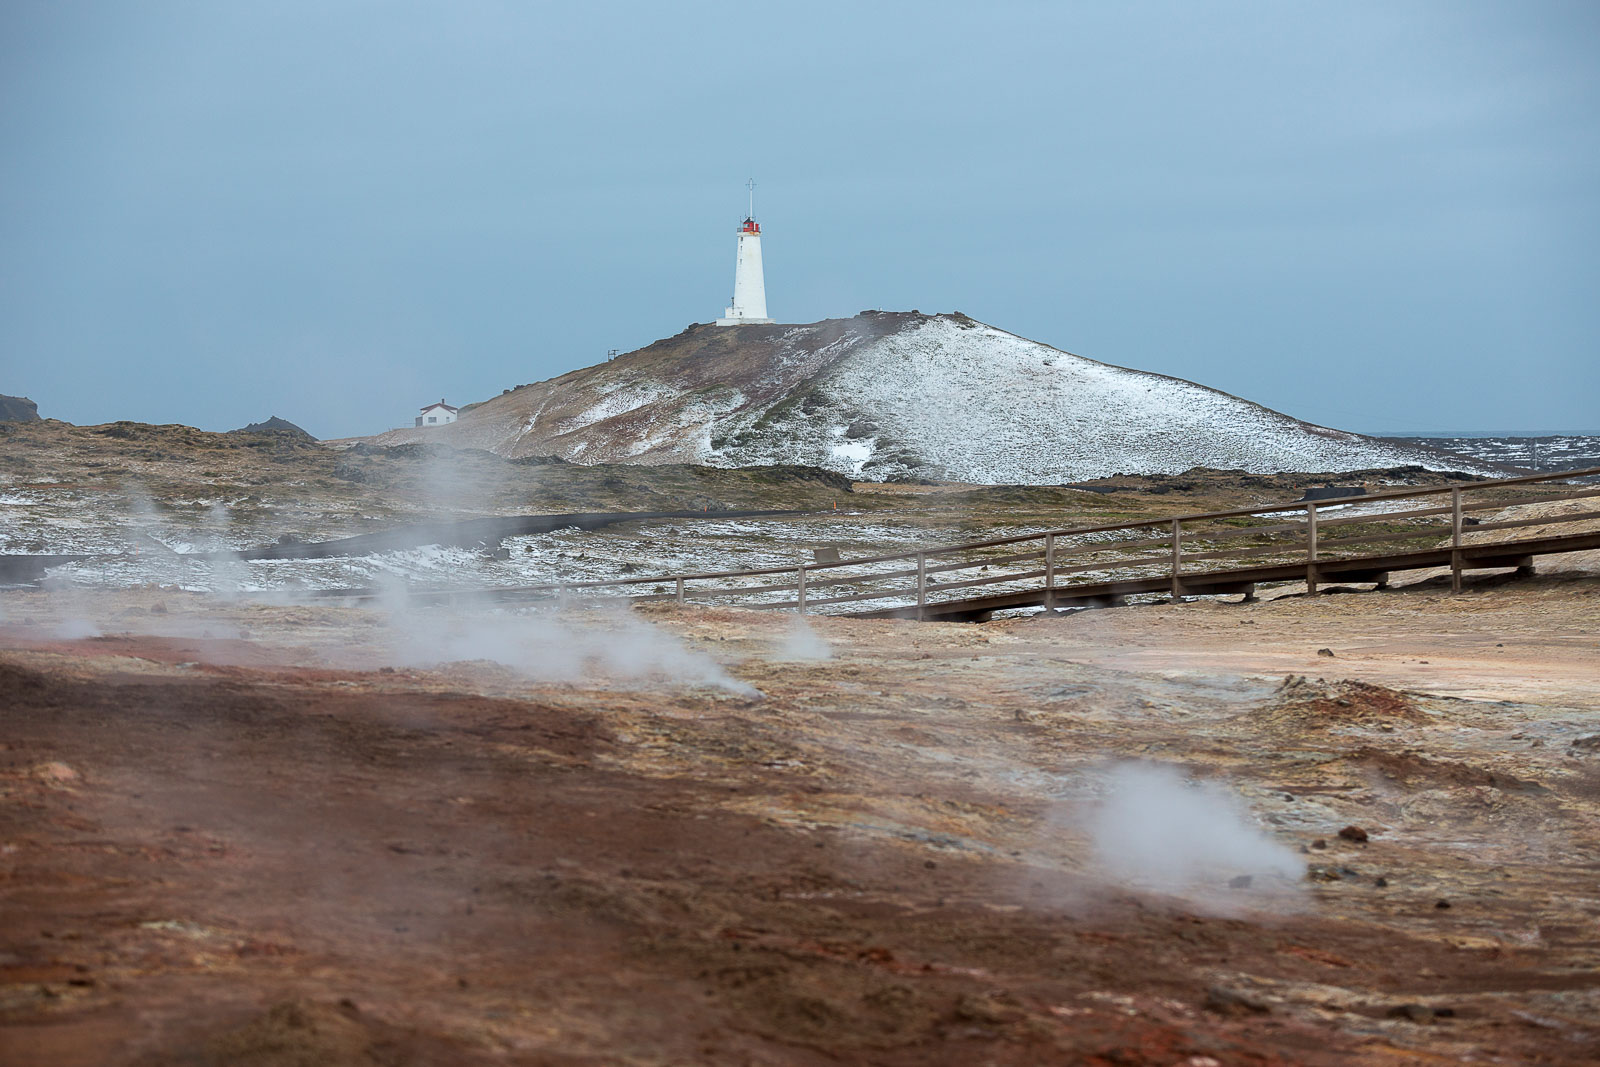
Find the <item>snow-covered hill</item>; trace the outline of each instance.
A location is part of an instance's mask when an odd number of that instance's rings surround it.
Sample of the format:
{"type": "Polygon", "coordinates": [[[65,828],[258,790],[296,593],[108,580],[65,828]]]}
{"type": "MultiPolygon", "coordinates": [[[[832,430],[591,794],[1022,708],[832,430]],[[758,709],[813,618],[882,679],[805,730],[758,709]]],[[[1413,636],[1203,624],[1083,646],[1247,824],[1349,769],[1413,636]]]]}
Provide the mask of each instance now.
{"type": "Polygon", "coordinates": [[[1263,472],[1343,470],[1417,464],[1436,469],[1461,469],[1463,460],[1425,448],[1311,425],[1219,391],[1176,378],[1107,365],[1034,342],[963,316],[868,312],[851,319],[796,325],[721,327],[702,325],[614,360],[514,390],[465,411],[453,426],[389,431],[380,443],[427,440],[486,449],[511,457],[550,453],[575,462],[690,462],[721,466],[793,463],[817,465],[868,480],[919,477],[983,483],[1057,483],[1121,473],[1177,473],[1198,466],[1263,472]]]}

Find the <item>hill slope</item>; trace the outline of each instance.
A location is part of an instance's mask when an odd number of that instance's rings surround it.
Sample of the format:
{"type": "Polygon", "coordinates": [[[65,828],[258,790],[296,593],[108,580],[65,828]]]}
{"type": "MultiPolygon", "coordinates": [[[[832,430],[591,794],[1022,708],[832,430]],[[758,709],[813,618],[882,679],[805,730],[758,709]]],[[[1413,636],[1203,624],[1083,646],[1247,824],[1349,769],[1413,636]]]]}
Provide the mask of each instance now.
{"type": "Polygon", "coordinates": [[[574,462],[699,463],[718,466],[794,463],[820,466],[863,479],[925,477],[984,483],[1052,483],[1124,473],[1175,473],[1199,466],[1263,472],[1348,470],[1416,463],[1436,469],[1461,468],[1462,461],[1425,448],[1314,426],[1225,393],[1179,379],[1104,364],[1037,343],[963,316],[868,312],[854,318],[799,325],[720,327],[700,325],[614,360],[514,390],[466,411],[453,426],[390,431],[376,439],[386,444],[423,440],[485,448],[510,457],[550,453],[574,462]]]}

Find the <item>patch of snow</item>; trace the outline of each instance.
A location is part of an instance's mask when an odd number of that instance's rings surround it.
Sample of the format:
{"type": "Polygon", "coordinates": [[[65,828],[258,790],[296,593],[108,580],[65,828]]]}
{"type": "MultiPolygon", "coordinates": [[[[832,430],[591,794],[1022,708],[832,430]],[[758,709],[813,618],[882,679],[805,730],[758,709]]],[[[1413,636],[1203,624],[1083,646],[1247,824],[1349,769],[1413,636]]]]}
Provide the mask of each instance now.
{"type": "Polygon", "coordinates": [[[603,395],[601,399],[579,414],[563,422],[562,432],[566,432],[633,411],[661,400],[676,397],[677,391],[667,386],[654,384],[618,383],[603,387],[603,395]]]}
{"type": "Polygon", "coordinates": [[[859,475],[867,461],[873,456],[873,446],[871,442],[863,441],[850,441],[833,445],[830,450],[830,454],[836,460],[849,465],[848,474],[859,475]]]}

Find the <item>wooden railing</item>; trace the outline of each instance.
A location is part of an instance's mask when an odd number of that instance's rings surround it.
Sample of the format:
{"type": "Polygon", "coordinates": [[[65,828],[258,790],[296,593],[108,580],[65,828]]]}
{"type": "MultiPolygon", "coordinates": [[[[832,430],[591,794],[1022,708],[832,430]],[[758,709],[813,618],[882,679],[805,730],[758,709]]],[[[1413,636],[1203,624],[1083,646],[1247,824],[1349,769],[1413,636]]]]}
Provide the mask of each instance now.
{"type": "Polygon", "coordinates": [[[1479,545],[1482,533],[1600,519],[1600,510],[1583,510],[1562,515],[1482,522],[1473,515],[1524,504],[1600,497],[1600,485],[1581,484],[1534,495],[1504,496],[1509,488],[1600,476],[1600,467],[1440,487],[1385,491],[1364,496],[1293,502],[1131,522],[1029,532],[993,539],[800,565],[527,586],[494,591],[496,596],[569,598],[607,591],[635,601],[735,602],[749,608],[799,611],[893,600],[920,617],[931,604],[970,596],[972,590],[1042,589],[1045,606],[1079,586],[1116,579],[1159,577],[1175,599],[1185,595],[1185,580],[1228,573],[1242,563],[1252,567],[1303,563],[1305,583],[1315,593],[1327,562],[1380,556],[1373,552],[1350,554],[1356,547],[1382,545],[1388,553],[1438,547],[1448,537],[1453,589],[1460,591],[1464,549],[1479,545]],[[1411,499],[1425,506],[1388,510],[1411,499]]]}

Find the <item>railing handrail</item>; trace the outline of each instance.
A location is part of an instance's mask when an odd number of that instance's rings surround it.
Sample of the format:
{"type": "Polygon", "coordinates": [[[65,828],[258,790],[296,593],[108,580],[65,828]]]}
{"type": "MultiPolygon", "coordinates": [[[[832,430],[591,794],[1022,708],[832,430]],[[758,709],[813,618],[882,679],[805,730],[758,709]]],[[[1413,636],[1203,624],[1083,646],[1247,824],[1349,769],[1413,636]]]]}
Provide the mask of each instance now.
{"type": "MultiPolygon", "coordinates": [[[[1429,487],[1416,487],[1358,496],[1282,502],[1252,507],[1039,531],[933,547],[920,547],[856,558],[730,570],[674,573],[652,576],[545,583],[476,590],[498,596],[674,583],[675,591],[633,598],[642,600],[685,599],[685,582],[792,574],[797,581],[750,588],[695,590],[698,597],[730,596],[753,591],[785,591],[811,585],[838,585],[853,581],[868,582],[919,575],[918,588],[810,599],[815,604],[917,595],[919,604],[926,604],[926,593],[948,588],[1026,580],[1044,574],[1047,589],[1056,589],[1054,575],[1158,563],[1165,557],[1142,557],[1066,567],[1057,566],[1057,558],[1090,555],[1158,544],[1171,544],[1174,595],[1181,595],[1181,567],[1184,562],[1306,552],[1309,578],[1314,576],[1318,547],[1312,519],[1320,509],[1399,499],[1452,495],[1452,506],[1395,513],[1394,518],[1453,513],[1457,514],[1453,540],[1460,549],[1460,513],[1495,506],[1491,503],[1464,508],[1459,501],[1463,492],[1600,475],[1600,466],[1582,469],[1429,487]],[[1180,548],[1185,523],[1305,510],[1308,521],[1191,535],[1200,540],[1304,530],[1307,535],[1270,548],[1247,545],[1223,552],[1185,553],[1180,548]],[[1044,572],[1020,574],[1005,573],[972,582],[927,584],[926,575],[994,563],[1016,562],[1043,556],[1048,561],[1044,572]],[[958,565],[926,566],[930,558],[1032,541],[1043,541],[1040,552],[969,561],[958,565]],[[811,584],[807,575],[818,571],[916,559],[918,569],[848,576],[811,584]],[[1167,535],[1133,542],[1115,541],[1085,545],[1061,545],[1058,540],[1098,533],[1166,527],[1167,535]]],[[[1393,534],[1323,540],[1325,546],[1402,539],[1393,534]]],[[[1325,520],[1324,525],[1345,525],[1365,521],[1380,522],[1391,516],[1382,513],[1325,520]]],[[[1586,512],[1544,520],[1551,524],[1595,516],[1586,512]]],[[[363,595],[360,590],[328,590],[326,595],[363,595]]],[[[1574,498],[1600,496],[1600,488],[1570,495],[1574,498]]],[[[762,608],[794,606],[794,602],[755,604],[762,608]]],[[[1506,525],[1532,525],[1541,520],[1528,520],[1506,525]]]]}
{"type": "MultiPolygon", "coordinates": [[[[1600,475],[1600,466],[1576,470],[1430,487],[1420,487],[1350,497],[1284,502],[1254,507],[1162,517],[1129,522],[1053,529],[941,546],[918,548],[840,560],[722,571],[672,573],[658,576],[573,582],[546,583],[508,588],[500,592],[580,589],[759,576],[804,571],[809,573],[837,568],[898,561],[1008,545],[1050,537],[1059,538],[1193,522],[1371,502],[1449,494],[1457,490],[1468,491],[1600,475]]],[[[1062,556],[1114,549],[1118,545],[1076,546],[1058,544],[1055,551],[1062,556]]],[[[863,575],[860,580],[870,580],[881,576],[863,575]]]]}

